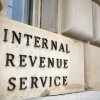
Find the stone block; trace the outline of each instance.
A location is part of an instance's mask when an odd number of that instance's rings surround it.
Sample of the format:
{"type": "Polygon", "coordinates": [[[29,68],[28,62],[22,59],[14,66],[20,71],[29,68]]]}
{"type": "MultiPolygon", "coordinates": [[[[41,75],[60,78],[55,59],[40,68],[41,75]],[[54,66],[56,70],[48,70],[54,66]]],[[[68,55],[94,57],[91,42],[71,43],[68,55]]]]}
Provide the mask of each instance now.
{"type": "Polygon", "coordinates": [[[94,44],[100,45],[100,7],[97,3],[93,2],[93,31],[94,37],[92,41],[93,45],[94,44]]]}
{"type": "Polygon", "coordinates": [[[26,25],[22,23],[6,19],[7,18],[0,17],[0,100],[17,100],[30,99],[39,97],[43,96],[54,95],[69,93],[84,91],[84,47],[82,42],[72,39],[59,35],[43,30],[36,28],[35,27],[26,25]]]}
{"type": "Polygon", "coordinates": [[[93,32],[92,17],[92,4],[91,0],[62,0],[62,33],[67,36],[72,36],[70,37],[76,38],[80,40],[84,40],[88,41],[92,39],[93,37],[93,32]]]}
{"type": "Polygon", "coordinates": [[[86,83],[86,89],[89,90],[100,90],[100,48],[89,44],[85,44],[85,77],[86,81],[85,79],[86,83]]]}

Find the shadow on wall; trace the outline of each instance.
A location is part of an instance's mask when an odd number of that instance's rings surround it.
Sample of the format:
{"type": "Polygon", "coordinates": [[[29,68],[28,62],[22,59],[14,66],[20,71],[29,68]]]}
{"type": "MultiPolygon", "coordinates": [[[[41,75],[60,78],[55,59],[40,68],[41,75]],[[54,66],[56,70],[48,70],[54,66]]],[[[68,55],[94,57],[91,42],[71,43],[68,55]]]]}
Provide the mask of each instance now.
{"type": "Polygon", "coordinates": [[[3,8],[1,0],[0,1],[0,12],[3,8]]]}
{"type": "Polygon", "coordinates": [[[3,8],[1,0],[0,1],[0,12],[3,8]]]}

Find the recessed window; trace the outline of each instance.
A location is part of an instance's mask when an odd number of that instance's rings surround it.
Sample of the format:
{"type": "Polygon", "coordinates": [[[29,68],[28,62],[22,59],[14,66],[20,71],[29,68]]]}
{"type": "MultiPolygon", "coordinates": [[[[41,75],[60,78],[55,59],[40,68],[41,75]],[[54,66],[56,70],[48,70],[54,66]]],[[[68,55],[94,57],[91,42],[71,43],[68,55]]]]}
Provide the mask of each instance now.
{"type": "Polygon", "coordinates": [[[58,0],[8,0],[8,10],[7,15],[8,13],[8,18],[10,18],[10,19],[25,23],[29,25],[30,25],[41,28],[42,29],[43,29],[53,32],[57,33],[58,31],[58,0]]]}
{"type": "Polygon", "coordinates": [[[33,16],[33,0],[8,0],[8,10],[7,15],[8,13],[8,18],[21,22],[31,25],[32,25],[32,22],[33,18],[32,20],[33,16]]]}

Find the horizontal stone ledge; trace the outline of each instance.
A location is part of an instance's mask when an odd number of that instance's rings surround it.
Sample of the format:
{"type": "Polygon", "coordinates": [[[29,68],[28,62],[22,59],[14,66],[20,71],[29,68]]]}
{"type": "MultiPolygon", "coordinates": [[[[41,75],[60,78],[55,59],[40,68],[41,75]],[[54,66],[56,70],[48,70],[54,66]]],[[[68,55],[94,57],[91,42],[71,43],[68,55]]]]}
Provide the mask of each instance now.
{"type": "MultiPolygon", "coordinates": [[[[84,91],[86,92],[75,93],[62,95],[54,96],[44,97],[36,99],[38,100],[100,100],[100,92],[94,91],[84,91]]],[[[34,100],[34,99],[33,98],[33,100],[34,100]]]]}

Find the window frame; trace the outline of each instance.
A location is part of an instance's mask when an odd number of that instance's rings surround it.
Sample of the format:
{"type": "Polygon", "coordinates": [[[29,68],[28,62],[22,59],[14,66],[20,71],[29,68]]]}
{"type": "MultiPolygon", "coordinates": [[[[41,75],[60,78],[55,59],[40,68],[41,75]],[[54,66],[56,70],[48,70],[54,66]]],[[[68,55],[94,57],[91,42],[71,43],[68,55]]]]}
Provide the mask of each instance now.
{"type": "MultiPolygon", "coordinates": [[[[24,4],[25,4],[23,8],[24,10],[24,20],[21,22],[23,23],[34,26],[40,28],[40,23],[41,9],[41,0],[25,0],[24,4]]],[[[7,10],[8,8],[8,0],[7,1],[7,10]]],[[[12,18],[11,20],[13,20],[12,18]]],[[[7,17],[8,17],[8,16],[7,15],[7,17]]]]}

